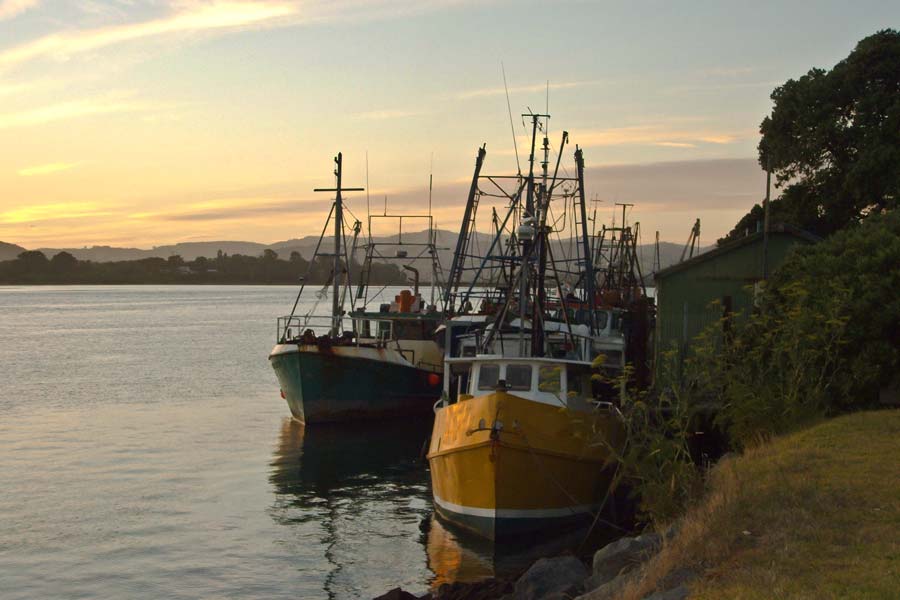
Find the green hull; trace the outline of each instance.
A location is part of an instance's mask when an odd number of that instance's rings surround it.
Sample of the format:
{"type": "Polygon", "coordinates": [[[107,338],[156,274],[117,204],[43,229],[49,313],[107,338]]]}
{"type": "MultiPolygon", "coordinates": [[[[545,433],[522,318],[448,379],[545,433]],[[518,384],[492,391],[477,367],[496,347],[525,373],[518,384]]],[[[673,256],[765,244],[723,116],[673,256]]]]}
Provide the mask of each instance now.
{"type": "Polygon", "coordinates": [[[320,351],[317,347],[300,346],[299,351],[275,354],[270,357],[284,396],[294,417],[306,423],[348,421],[430,414],[442,390],[440,375],[433,372],[384,360],[377,360],[381,352],[373,349],[345,348],[336,347],[328,351],[320,351]]]}

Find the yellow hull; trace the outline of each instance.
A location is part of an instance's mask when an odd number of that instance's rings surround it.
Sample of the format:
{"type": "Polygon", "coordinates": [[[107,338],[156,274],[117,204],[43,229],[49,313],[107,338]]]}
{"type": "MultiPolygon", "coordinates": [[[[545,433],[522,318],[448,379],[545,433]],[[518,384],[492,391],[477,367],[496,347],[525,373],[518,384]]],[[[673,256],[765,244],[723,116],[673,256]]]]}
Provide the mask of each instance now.
{"type": "Polygon", "coordinates": [[[428,453],[435,506],[442,516],[489,539],[524,533],[584,518],[592,512],[602,500],[610,483],[610,451],[607,444],[619,444],[623,434],[621,426],[615,416],[583,406],[581,410],[567,409],[525,399],[505,391],[463,400],[438,410],[428,453]]]}

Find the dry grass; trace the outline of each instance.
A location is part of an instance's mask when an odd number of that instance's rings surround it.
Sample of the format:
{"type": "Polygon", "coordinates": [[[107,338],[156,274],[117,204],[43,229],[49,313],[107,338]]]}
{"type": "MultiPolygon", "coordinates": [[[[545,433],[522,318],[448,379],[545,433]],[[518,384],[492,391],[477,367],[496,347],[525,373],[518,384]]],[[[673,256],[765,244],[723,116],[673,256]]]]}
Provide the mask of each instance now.
{"type": "Polygon", "coordinates": [[[642,577],[625,590],[624,599],[637,600],[658,589],[667,589],[667,578],[679,568],[689,567],[701,576],[690,584],[691,597],[704,599],[837,598],[900,598],[900,410],[858,413],[831,420],[794,434],[776,439],[720,462],[711,474],[705,497],[681,519],[678,533],[644,569],[642,577]]]}

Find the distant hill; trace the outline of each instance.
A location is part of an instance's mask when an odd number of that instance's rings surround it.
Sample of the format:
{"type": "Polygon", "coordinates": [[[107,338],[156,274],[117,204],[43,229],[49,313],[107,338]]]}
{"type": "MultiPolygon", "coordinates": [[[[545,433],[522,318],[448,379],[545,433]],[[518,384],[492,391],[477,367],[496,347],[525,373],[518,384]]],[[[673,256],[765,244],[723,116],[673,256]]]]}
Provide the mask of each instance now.
{"type": "Polygon", "coordinates": [[[15,259],[20,253],[26,251],[26,249],[17,245],[0,241],[0,261],[15,259]]]}
{"type": "MultiPolygon", "coordinates": [[[[186,261],[192,261],[200,257],[215,258],[220,250],[229,255],[259,256],[267,249],[273,250],[282,258],[287,259],[294,250],[307,260],[313,255],[319,237],[315,236],[302,237],[269,244],[240,241],[185,242],[145,249],[98,246],[78,248],[42,248],[38,249],[49,258],[62,251],[68,252],[81,261],[110,262],[145,259],[154,257],[165,258],[178,254],[186,261]]],[[[440,261],[445,272],[449,269],[458,232],[446,230],[436,230],[436,240],[440,261]]],[[[679,261],[683,249],[683,245],[667,242],[660,242],[660,258],[661,268],[665,268],[679,261]]],[[[638,251],[642,272],[646,276],[652,273],[655,251],[652,243],[638,246],[638,251]]],[[[487,252],[492,239],[488,233],[477,233],[472,242],[472,249],[476,252],[487,252]]],[[[0,243],[0,260],[10,260],[26,249],[14,245],[0,243]]],[[[427,243],[427,231],[403,233],[403,243],[427,243]]],[[[374,241],[387,244],[397,241],[397,235],[385,236],[373,236],[374,241]]],[[[359,241],[357,259],[361,262],[364,256],[364,246],[367,240],[363,235],[359,241]]],[[[386,245],[379,250],[383,256],[394,256],[396,248],[386,245]]],[[[322,239],[323,251],[327,252],[333,242],[331,236],[322,239]]],[[[421,268],[424,279],[427,271],[421,268]]],[[[567,240],[563,240],[562,245],[568,245],[567,240]]],[[[561,242],[555,242],[556,249],[561,242]]],[[[380,261],[399,263],[401,261],[380,261]]],[[[562,249],[556,251],[558,256],[562,249]]]]}

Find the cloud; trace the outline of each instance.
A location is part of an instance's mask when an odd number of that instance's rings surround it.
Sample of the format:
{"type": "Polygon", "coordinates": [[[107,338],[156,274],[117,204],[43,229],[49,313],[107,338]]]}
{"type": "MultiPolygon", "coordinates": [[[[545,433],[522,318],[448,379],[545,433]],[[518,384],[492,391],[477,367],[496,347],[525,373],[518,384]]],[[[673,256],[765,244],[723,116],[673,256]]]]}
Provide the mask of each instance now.
{"type": "Polygon", "coordinates": [[[81,164],[81,161],[77,162],[63,162],[51,163],[24,168],[18,171],[18,175],[26,177],[50,174],[71,169],[81,164]]]}
{"type": "Polygon", "coordinates": [[[16,83],[0,84],[0,97],[21,94],[29,92],[39,86],[39,84],[35,82],[30,82],[28,83],[16,83]]]}
{"type": "Polygon", "coordinates": [[[720,145],[729,144],[758,135],[756,131],[732,132],[723,132],[704,129],[688,129],[674,128],[663,125],[643,125],[639,126],[624,127],[581,131],[577,136],[573,136],[572,141],[583,147],[600,147],[634,145],[648,145],[684,148],[696,147],[699,143],[720,145]]]}
{"type": "MultiPolygon", "coordinates": [[[[469,99],[492,96],[505,95],[506,91],[503,87],[496,87],[465,91],[458,93],[455,98],[462,99],[469,99]]],[[[570,89],[574,88],[601,84],[601,81],[573,81],[575,82],[549,83],[550,90],[570,89]]],[[[544,92],[547,88],[547,82],[530,85],[509,87],[509,94],[544,92]]]]}
{"type": "Polygon", "coordinates": [[[28,10],[38,5],[41,0],[0,0],[0,21],[11,19],[28,10]]]}
{"type": "Polygon", "coordinates": [[[728,134],[720,134],[716,135],[708,135],[698,138],[700,141],[713,144],[728,144],[733,143],[739,139],[738,135],[728,134]]]}
{"type": "Polygon", "coordinates": [[[194,203],[174,210],[135,213],[128,215],[128,219],[175,222],[194,222],[217,221],[236,219],[248,219],[309,212],[311,210],[327,209],[332,203],[332,198],[315,198],[304,200],[293,198],[251,198],[223,198],[194,203]]]}
{"type": "Polygon", "coordinates": [[[755,158],[692,160],[595,167],[587,167],[585,175],[586,187],[600,195],[603,200],[634,203],[644,210],[693,211],[697,212],[726,209],[748,209],[765,194],[765,175],[755,158]]]}
{"type": "Polygon", "coordinates": [[[0,53],[0,66],[12,66],[38,59],[63,59],[109,46],[162,35],[238,28],[259,25],[296,14],[298,5],[284,2],[266,1],[251,2],[246,0],[234,0],[205,3],[192,3],[166,17],[148,21],[91,29],[50,34],[7,50],[0,53]]]}
{"type": "Polygon", "coordinates": [[[112,214],[95,203],[91,202],[67,202],[28,206],[7,211],[0,213],[0,224],[17,224],[52,220],[102,216],[112,214]]]}
{"type": "Polygon", "coordinates": [[[56,121],[94,115],[115,113],[157,110],[161,106],[150,103],[109,96],[111,97],[90,98],[59,103],[13,113],[0,114],[0,130],[5,129],[38,125],[56,121]]]}
{"type": "Polygon", "coordinates": [[[404,118],[423,115],[425,112],[416,111],[394,110],[378,110],[353,114],[353,117],[357,119],[368,120],[384,120],[404,118]]]}
{"type": "Polygon", "coordinates": [[[712,93],[732,90],[736,91],[743,90],[751,90],[761,88],[773,89],[778,86],[783,84],[783,81],[768,80],[764,81],[721,81],[673,86],[663,89],[663,93],[670,94],[693,94],[709,92],[712,93]]]}
{"type": "MultiPolygon", "coordinates": [[[[121,202],[102,205],[88,202],[47,204],[0,212],[0,239],[15,239],[29,247],[68,245],[105,244],[121,241],[130,245],[150,246],[191,237],[214,239],[274,240],[319,233],[332,201],[326,193],[298,197],[296,182],[271,184],[265,191],[222,193],[213,191],[208,199],[166,206],[156,199],[142,204],[151,212],[128,212],[121,202]]],[[[585,182],[589,197],[597,197],[604,202],[597,206],[599,223],[611,216],[614,202],[636,203],[632,219],[641,221],[644,232],[660,229],[662,240],[683,241],[696,217],[703,218],[703,240],[711,240],[726,233],[753,204],[759,202],[765,193],[765,175],[754,158],[698,160],[586,167],[585,182]]],[[[468,189],[467,180],[435,185],[433,197],[433,212],[437,225],[456,232],[468,189]]],[[[381,193],[388,193],[389,212],[421,213],[429,194],[426,186],[413,189],[380,190],[373,196],[373,211],[381,212],[381,193]]],[[[479,231],[490,231],[490,206],[503,206],[502,199],[483,197],[479,214],[479,231]]],[[[351,208],[360,218],[365,216],[365,194],[349,197],[351,208]]]]}
{"type": "Polygon", "coordinates": [[[759,72],[760,68],[752,66],[746,66],[744,67],[714,67],[700,70],[699,72],[702,76],[709,77],[727,77],[734,78],[759,72]]]}
{"type": "Polygon", "coordinates": [[[658,142],[654,144],[657,146],[677,148],[697,148],[696,144],[691,143],[679,142],[658,142]]]}

